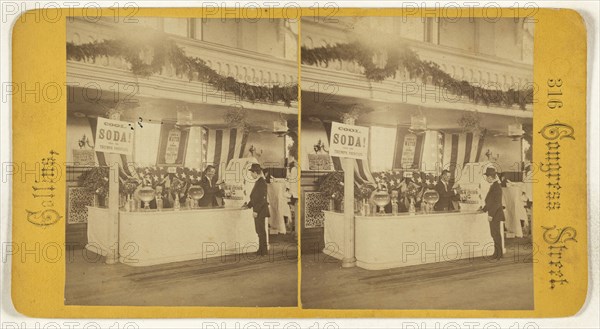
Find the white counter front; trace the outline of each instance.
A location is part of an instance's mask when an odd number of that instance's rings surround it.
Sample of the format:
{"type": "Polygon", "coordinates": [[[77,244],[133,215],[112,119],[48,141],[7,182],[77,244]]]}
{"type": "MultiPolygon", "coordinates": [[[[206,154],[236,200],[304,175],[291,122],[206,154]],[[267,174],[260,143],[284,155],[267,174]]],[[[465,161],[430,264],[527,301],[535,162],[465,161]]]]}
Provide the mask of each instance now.
{"type": "Polygon", "coordinates": [[[119,237],[119,244],[120,262],[133,266],[143,266],[197,259],[202,259],[233,254],[255,252],[258,248],[258,239],[255,229],[251,210],[247,209],[225,208],[211,208],[213,209],[168,210],[149,212],[120,212],[119,237]]]}
{"type": "MultiPolygon", "coordinates": [[[[487,256],[492,255],[494,251],[489,225],[486,214],[477,212],[451,212],[411,215],[407,214],[378,216],[355,216],[355,256],[359,267],[372,270],[386,269],[421,264],[487,256]]],[[[344,218],[342,213],[325,211],[325,247],[323,252],[341,260],[343,256],[343,222],[344,218]]]]}
{"type": "Polygon", "coordinates": [[[86,249],[95,253],[105,256],[112,253],[116,253],[118,246],[118,240],[110,233],[109,212],[108,208],[103,208],[87,206],[87,241],[86,249]]]}
{"type": "Polygon", "coordinates": [[[226,255],[256,252],[258,248],[258,239],[255,229],[251,209],[227,208],[183,209],[176,211],[171,209],[129,212],[119,211],[118,241],[112,241],[110,234],[110,227],[111,223],[107,209],[88,207],[88,242],[87,249],[105,256],[110,253],[115,253],[118,247],[119,261],[125,264],[133,266],[144,266],[197,259],[203,259],[213,257],[221,257],[226,255]]]}

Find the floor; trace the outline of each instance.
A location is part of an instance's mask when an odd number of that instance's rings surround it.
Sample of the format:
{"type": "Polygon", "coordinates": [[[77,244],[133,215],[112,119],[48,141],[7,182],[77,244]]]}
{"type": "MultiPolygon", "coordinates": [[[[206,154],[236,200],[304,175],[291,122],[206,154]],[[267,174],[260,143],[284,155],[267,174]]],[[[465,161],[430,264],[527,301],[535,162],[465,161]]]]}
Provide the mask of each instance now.
{"type": "Polygon", "coordinates": [[[458,309],[485,310],[515,310],[534,309],[533,276],[533,265],[530,258],[531,242],[529,238],[506,239],[506,253],[503,259],[498,261],[479,258],[458,261],[419,265],[396,269],[372,271],[359,268],[341,268],[339,261],[320,252],[311,252],[318,242],[311,241],[313,248],[302,245],[302,285],[301,296],[303,308],[314,309],[320,308],[335,309],[458,309]]]}
{"type": "MultiPolygon", "coordinates": [[[[339,261],[321,253],[322,234],[314,234],[318,239],[302,239],[302,303],[304,308],[356,309],[361,308],[384,309],[473,309],[506,310],[533,309],[533,268],[530,258],[531,240],[527,238],[519,239],[507,239],[507,253],[501,261],[494,261],[481,258],[451,262],[427,264],[389,270],[371,271],[358,268],[342,269],[339,261]]],[[[241,255],[144,267],[132,267],[124,264],[106,265],[102,257],[82,249],[76,250],[68,260],[66,270],[65,305],[197,306],[237,306],[250,307],[297,306],[297,244],[292,235],[270,235],[271,242],[274,247],[269,258],[256,259],[253,255],[241,255]]]]}
{"type": "Polygon", "coordinates": [[[65,305],[74,305],[191,306],[235,306],[256,307],[297,306],[297,243],[291,235],[270,235],[272,249],[269,257],[256,258],[253,254],[222,257],[144,267],[133,267],[122,264],[106,265],[102,257],[83,249],[75,250],[72,258],[67,261],[66,272],[65,305]]]}

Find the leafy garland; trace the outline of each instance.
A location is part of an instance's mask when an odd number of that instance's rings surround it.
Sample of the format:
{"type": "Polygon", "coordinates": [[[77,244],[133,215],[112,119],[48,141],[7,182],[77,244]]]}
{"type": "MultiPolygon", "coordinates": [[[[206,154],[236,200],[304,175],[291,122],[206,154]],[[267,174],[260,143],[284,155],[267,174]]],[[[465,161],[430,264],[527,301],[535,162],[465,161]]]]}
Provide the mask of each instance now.
{"type": "Polygon", "coordinates": [[[340,43],[310,49],[305,47],[301,47],[301,62],[308,65],[327,64],[334,61],[344,61],[355,62],[363,68],[366,79],[378,82],[391,77],[395,77],[398,69],[405,69],[411,78],[419,78],[426,82],[429,76],[433,85],[444,88],[457,95],[467,97],[477,103],[482,103],[489,106],[491,104],[509,106],[516,104],[523,110],[527,104],[533,104],[533,88],[518,90],[510,89],[506,91],[489,89],[475,86],[464,80],[458,80],[442,70],[436,62],[421,60],[413,49],[406,47],[394,48],[389,46],[385,51],[387,58],[386,64],[382,67],[378,67],[373,61],[374,56],[382,50],[370,48],[358,42],[351,43],[340,43]]]}
{"type": "Polygon", "coordinates": [[[195,80],[208,83],[220,91],[231,92],[242,99],[252,102],[260,101],[273,103],[282,102],[289,107],[292,101],[297,101],[298,97],[297,85],[289,86],[280,86],[276,85],[272,87],[257,86],[235,80],[234,78],[221,75],[207,65],[205,61],[197,57],[187,56],[182,48],[176,45],[174,41],[164,36],[156,36],[151,43],[144,43],[138,40],[121,39],[97,41],[81,44],[67,43],[67,59],[79,61],[86,60],[94,60],[98,57],[120,57],[129,63],[131,72],[139,76],[146,77],[156,74],[160,74],[166,65],[171,64],[175,70],[176,74],[185,74],[190,81],[195,80]],[[152,59],[148,62],[140,56],[145,53],[152,53],[152,59]]]}

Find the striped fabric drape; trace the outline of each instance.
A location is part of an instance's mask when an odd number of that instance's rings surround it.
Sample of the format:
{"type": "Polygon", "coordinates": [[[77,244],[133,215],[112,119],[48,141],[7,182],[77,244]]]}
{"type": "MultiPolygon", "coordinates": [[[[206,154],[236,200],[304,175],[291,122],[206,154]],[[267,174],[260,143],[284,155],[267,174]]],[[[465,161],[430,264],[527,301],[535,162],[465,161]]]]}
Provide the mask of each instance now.
{"type": "Polygon", "coordinates": [[[443,168],[450,169],[451,174],[454,175],[455,169],[458,168],[462,168],[465,164],[479,162],[480,159],[485,137],[485,132],[478,136],[470,133],[448,133],[444,134],[443,161],[443,168]]]}
{"type": "MultiPolygon", "coordinates": [[[[371,172],[368,160],[355,159],[354,172],[355,181],[355,185],[360,186],[367,184],[375,184],[375,180],[371,172]]],[[[344,170],[342,162],[339,157],[332,157],[332,161],[334,166],[334,170],[339,171],[344,170]]],[[[322,122],[328,139],[328,144],[330,141],[330,135],[332,126],[331,122],[322,122]]]]}
{"type": "Polygon", "coordinates": [[[234,128],[232,129],[209,129],[208,133],[207,150],[207,163],[215,166],[219,175],[221,171],[218,168],[225,168],[232,159],[241,158],[245,155],[244,154],[249,133],[241,129],[234,128]]]}

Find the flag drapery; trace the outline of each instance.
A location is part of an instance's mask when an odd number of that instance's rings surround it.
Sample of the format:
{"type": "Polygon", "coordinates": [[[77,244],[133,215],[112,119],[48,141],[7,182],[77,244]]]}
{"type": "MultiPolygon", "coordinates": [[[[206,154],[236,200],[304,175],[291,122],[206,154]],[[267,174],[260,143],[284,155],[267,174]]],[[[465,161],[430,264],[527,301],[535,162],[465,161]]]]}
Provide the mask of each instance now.
{"type": "Polygon", "coordinates": [[[467,133],[448,133],[444,134],[443,151],[443,168],[450,170],[452,176],[454,176],[456,168],[462,168],[466,164],[480,162],[481,154],[483,148],[485,136],[485,132],[481,134],[476,134],[469,132],[467,133]]]}
{"type": "Polygon", "coordinates": [[[207,164],[214,165],[220,175],[221,171],[219,168],[225,169],[227,165],[232,159],[243,158],[248,138],[248,133],[245,129],[232,128],[230,129],[209,129],[206,149],[207,151],[206,158],[207,164]]]}
{"type": "Polygon", "coordinates": [[[456,168],[461,168],[468,163],[479,162],[484,142],[485,133],[481,134],[476,134],[471,132],[459,133],[444,133],[433,130],[429,130],[420,133],[414,134],[408,131],[408,128],[403,127],[399,127],[397,131],[396,147],[393,168],[407,170],[419,170],[430,173],[434,172],[438,174],[444,169],[449,169],[453,176],[456,168]]]}

